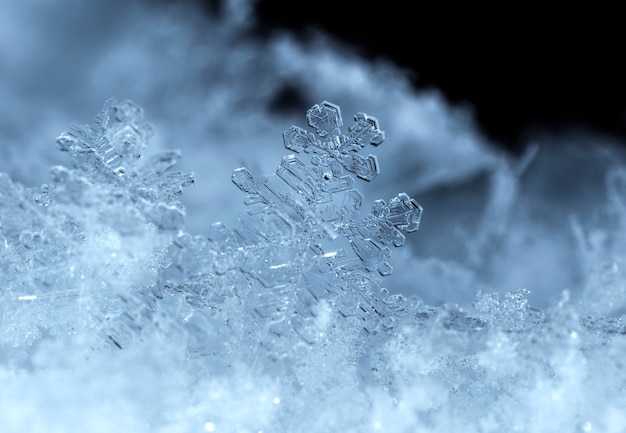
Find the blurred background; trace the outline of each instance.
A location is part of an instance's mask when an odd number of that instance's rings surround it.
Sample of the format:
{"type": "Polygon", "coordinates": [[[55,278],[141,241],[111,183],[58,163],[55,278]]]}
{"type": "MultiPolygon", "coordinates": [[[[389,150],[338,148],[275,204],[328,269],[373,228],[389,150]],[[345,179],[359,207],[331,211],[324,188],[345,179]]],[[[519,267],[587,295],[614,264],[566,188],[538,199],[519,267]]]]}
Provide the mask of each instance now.
{"type": "MultiPolygon", "coordinates": [[[[621,60],[621,27],[614,10],[587,7],[572,7],[554,12],[534,6],[511,6],[480,9],[475,5],[461,5],[450,2],[420,2],[413,4],[399,1],[377,2],[348,1],[339,3],[328,0],[318,1],[305,11],[297,2],[255,1],[256,29],[264,36],[286,31],[305,42],[316,32],[328,33],[363,58],[372,61],[389,61],[407,73],[412,86],[418,91],[432,90],[441,92],[449,104],[466,106],[481,129],[495,144],[514,152],[521,151],[538,131],[561,132],[568,129],[587,130],[624,138],[626,131],[626,91],[622,83],[626,67],[621,60]]],[[[218,11],[222,2],[215,0],[202,3],[208,9],[218,11]]]]}
{"type": "Polygon", "coordinates": [[[456,303],[469,308],[477,290],[506,292],[527,287],[534,305],[541,308],[557,302],[565,289],[582,302],[593,296],[589,267],[614,264],[611,245],[592,251],[590,233],[611,233],[611,197],[620,187],[610,183],[611,174],[622,169],[626,131],[626,106],[619,32],[613,11],[572,10],[551,13],[535,7],[509,7],[482,11],[441,2],[424,4],[319,1],[310,3],[239,0],[183,1],[57,0],[0,1],[0,169],[30,188],[47,182],[50,165],[70,163],[55,147],[55,139],[72,122],[89,123],[107,98],[130,99],[144,107],[146,120],[154,124],[156,132],[147,153],[173,148],[182,149],[181,171],[194,172],[198,182],[184,193],[189,232],[203,235],[214,221],[231,225],[244,208],[242,193],[229,181],[232,169],[246,165],[253,174],[272,174],[284,153],[281,133],[293,124],[306,127],[305,110],[324,99],[341,106],[345,125],[360,110],[378,118],[387,138],[376,150],[382,172],[373,182],[358,184],[367,203],[405,191],[424,206],[422,225],[403,248],[394,251],[391,261],[395,271],[385,282],[390,291],[417,295],[430,304],[456,303]]]}

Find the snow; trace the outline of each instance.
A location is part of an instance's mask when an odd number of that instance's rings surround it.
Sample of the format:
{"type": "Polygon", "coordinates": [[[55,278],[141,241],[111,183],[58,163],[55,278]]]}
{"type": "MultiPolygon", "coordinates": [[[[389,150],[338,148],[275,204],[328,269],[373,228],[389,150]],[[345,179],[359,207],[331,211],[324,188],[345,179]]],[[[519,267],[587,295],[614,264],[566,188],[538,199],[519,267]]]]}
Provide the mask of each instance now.
{"type": "Polygon", "coordinates": [[[437,92],[414,93],[401,72],[386,64],[368,64],[348,54],[324,35],[313,36],[308,46],[279,33],[265,42],[244,37],[250,20],[246,2],[229,2],[221,20],[200,17],[184,7],[147,7],[142,3],[63,1],[40,10],[34,2],[0,3],[0,115],[0,139],[5,157],[0,162],[0,419],[1,432],[329,432],[502,431],[625,432],[626,376],[622,360],[626,344],[624,259],[626,157],[620,142],[588,133],[536,134],[525,155],[514,157],[501,152],[483,137],[466,111],[447,105],[437,92]],[[365,125],[385,132],[341,154],[332,151],[350,133],[354,113],[365,113],[365,125]],[[329,148],[310,120],[340,105],[344,121],[329,148]],[[273,109],[273,97],[284,85],[296,86],[305,102],[273,109]],[[282,133],[303,130],[306,146],[284,143],[282,133]]]}

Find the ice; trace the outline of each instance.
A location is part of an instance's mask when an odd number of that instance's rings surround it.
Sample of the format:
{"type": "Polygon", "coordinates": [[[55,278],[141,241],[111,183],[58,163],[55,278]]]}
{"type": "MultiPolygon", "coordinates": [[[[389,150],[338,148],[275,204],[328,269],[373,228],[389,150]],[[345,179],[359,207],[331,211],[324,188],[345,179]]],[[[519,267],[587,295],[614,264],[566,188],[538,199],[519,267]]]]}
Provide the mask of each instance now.
{"type": "MultiPolygon", "coordinates": [[[[590,276],[580,301],[564,290],[558,303],[544,309],[532,305],[528,288],[503,293],[478,289],[472,305],[429,305],[419,295],[422,266],[412,271],[416,291],[409,296],[384,288],[397,255],[420,227],[423,207],[404,192],[364,207],[367,197],[357,189],[382,172],[374,155],[358,155],[366,146],[381,146],[385,135],[374,118],[359,112],[344,136],[339,106],[325,101],[312,107],[306,114],[312,131],[294,125],[283,134],[287,151],[272,175],[255,175],[243,166],[232,171],[233,193],[241,192],[242,210],[232,226],[220,222],[208,223],[204,235],[189,232],[180,198],[195,176],[174,170],[182,152],[170,149],[145,157],[154,129],[143,121],[143,110],[132,102],[110,99],[90,125],[74,125],[57,140],[59,150],[69,155],[70,166],[52,166],[49,184],[29,189],[0,174],[1,289],[0,294],[0,423],[3,432],[129,429],[133,431],[308,431],[403,432],[414,431],[623,431],[626,379],[622,359],[626,341],[625,317],[613,313],[623,307],[619,257],[624,226],[623,170],[608,173],[605,217],[613,232],[571,221],[590,276]]],[[[458,277],[454,268],[442,262],[451,283],[458,277]]]]}
{"type": "Polygon", "coordinates": [[[231,288],[254,327],[262,330],[250,344],[264,349],[254,356],[283,362],[293,368],[311,347],[324,341],[330,318],[320,323],[320,305],[324,305],[325,317],[336,316],[336,320],[347,320],[360,325],[365,333],[389,332],[398,320],[393,311],[395,300],[380,285],[381,277],[391,273],[390,250],[403,244],[405,234],[418,230],[422,207],[403,192],[389,201],[376,200],[370,214],[362,216],[359,212],[363,199],[362,193],[352,187],[356,182],[344,169],[368,181],[374,176],[364,176],[363,168],[347,161],[368,144],[379,146],[385,137],[374,118],[358,112],[348,135],[341,135],[342,118],[339,106],[325,101],[308,110],[307,117],[318,136],[294,125],[284,133],[285,148],[304,153],[299,157],[293,154],[284,156],[274,175],[256,177],[245,167],[233,170],[232,181],[245,195],[244,202],[249,208],[240,214],[237,224],[231,229],[222,224],[213,227],[220,233],[211,235],[208,241],[200,240],[190,243],[177,243],[171,257],[173,269],[164,271],[164,286],[171,292],[182,296],[186,303],[196,309],[216,309],[231,288]],[[190,269],[189,254],[200,258],[203,252],[218,260],[193,260],[190,269]],[[294,145],[295,130],[300,144],[294,145]]]}
{"type": "Polygon", "coordinates": [[[4,243],[3,266],[2,314],[3,332],[0,340],[11,354],[49,335],[100,335],[92,343],[95,347],[112,343],[119,348],[133,337],[138,325],[129,317],[146,309],[137,299],[155,282],[159,268],[166,266],[165,250],[173,235],[184,227],[184,209],[177,199],[181,188],[193,182],[191,176],[169,170],[175,163],[176,157],[171,152],[148,160],[145,165],[140,160],[150,130],[141,121],[141,109],[128,101],[119,103],[110,99],[92,124],[74,125],[70,132],[61,134],[57,141],[60,151],[70,152],[72,167],[54,166],[50,172],[51,182],[38,189],[23,188],[3,175],[2,200],[5,204],[0,221],[4,243]]]}
{"type": "Polygon", "coordinates": [[[222,2],[221,19],[202,19],[196,10],[114,1],[88,3],[65,0],[34,7],[34,1],[1,4],[0,137],[2,148],[0,183],[0,432],[227,432],[603,431],[626,432],[624,250],[626,157],[621,144],[596,135],[532,136],[533,146],[520,158],[498,153],[473,125],[469,111],[449,104],[436,91],[416,92],[409,88],[404,74],[389,65],[359,60],[321,34],[300,41],[281,35],[250,41],[245,1],[222,2]],[[145,106],[145,112],[131,101],[109,101],[93,123],[73,125],[54,142],[72,118],[86,120],[111,95],[124,95],[145,106]],[[276,96],[292,87],[297,97],[285,103],[276,96]],[[417,201],[427,208],[422,222],[417,201]]]}

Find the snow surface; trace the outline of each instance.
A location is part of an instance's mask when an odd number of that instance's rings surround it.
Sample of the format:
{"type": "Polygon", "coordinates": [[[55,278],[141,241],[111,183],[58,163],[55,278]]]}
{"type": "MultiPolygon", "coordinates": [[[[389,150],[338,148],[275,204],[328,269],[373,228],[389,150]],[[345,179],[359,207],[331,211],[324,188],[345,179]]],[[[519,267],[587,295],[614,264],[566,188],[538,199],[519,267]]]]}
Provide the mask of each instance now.
{"type": "MultiPolygon", "coordinates": [[[[248,2],[229,1],[223,17],[213,20],[183,7],[146,7],[141,3],[67,0],[44,5],[33,0],[0,3],[0,139],[4,155],[0,167],[0,432],[319,432],[500,432],[505,431],[626,432],[624,354],[626,349],[624,251],[626,243],[626,155],[614,139],[577,131],[537,135],[519,159],[501,152],[481,135],[467,110],[448,106],[437,92],[414,93],[402,72],[385,63],[365,63],[320,33],[304,45],[280,33],[265,41],[246,38],[248,2]],[[305,324],[298,329],[292,314],[288,329],[271,327],[292,304],[262,316],[257,296],[294,301],[293,283],[276,292],[244,275],[228,281],[219,276],[241,258],[208,241],[220,238],[219,227],[235,227],[246,197],[231,181],[232,170],[245,165],[256,175],[271,175],[287,153],[280,135],[292,125],[306,127],[305,110],[324,100],[339,104],[345,119],[360,111],[376,117],[387,136],[375,150],[381,171],[374,180],[357,184],[366,204],[404,191],[425,207],[421,225],[388,259],[394,273],[379,279],[393,300],[405,299],[402,306],[336,298],[309,300],[305,324]],[[145,108],[144,119],[132,104],[115,111],[113,126],[100,136],[97,129],[67,129],[72,120],[87,125],[110,97],[133,101],[145,108]],[[345,311],[345,307],[393,305],[381,316],[394,318],[392,325],[365,332],[362,316],[345,311]],[[144,155],[138,160],[99,159],[66,134],[56,146],[53,139],[67,131],[81,135],[103,155],[144,155]],[[275,108],[275,96],[286,87],[297,88],[304,103],[275,108]]],[[[301,268],[287,282],[299,281],[301,268]]],[[[259,265],[244,261],[239,268],[259,265]]],[[[291,277],[283,267],[280,278],[291,277]]]]}

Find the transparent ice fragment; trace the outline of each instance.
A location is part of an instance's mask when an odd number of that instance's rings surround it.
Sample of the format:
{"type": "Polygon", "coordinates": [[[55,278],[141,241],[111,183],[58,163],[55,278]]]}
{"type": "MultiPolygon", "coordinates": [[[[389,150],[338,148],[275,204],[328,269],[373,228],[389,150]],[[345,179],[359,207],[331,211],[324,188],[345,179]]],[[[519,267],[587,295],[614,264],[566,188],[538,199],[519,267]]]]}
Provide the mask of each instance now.
{"type": "Polygon", "coordinates": [[[286,148],[293,151],[297,153],[301,152],[310,146],[314,145],[315,139],[313,135],[309,133],[305,130],[296,126],[293,126],[283,133],[283,138],[284,144],[286,148]]]}
{"type": "Polygon", "coordinates": [[[134,176],[138,169],[138,161],[142,156],[148,140],[152,133],[152,126],[142,121],[143,117],[143,110],[131,101],[118,102],[114,99],[110,99],[105,104],[101,112],[96,116],[91,124],[72,124],[70,130],[60,135],[57,139],[57,147],[62,151],[70,152],[72,156],[74,169],[88,177],[99,176],[104,179],[115,177],[134,176]]]}
{"type": "Polygon", "coordinates": [[[354,117],[355,122],[349,129],[349,141],[357,144],[363,147],[368,144],[376,146],[382,143],[385,138],[385,133],[379,129],[378,120],[364,113],[356,113],[354,117]]]}
{"type": "Polygon", "coordinates": [[[355,174],[362,179],[369,181],[378,175],[380,171],[377,158],[373,155],[369,155],[365,157],[356,154],[340,158],[347,170],[355,174]]]}
{"type": "Polygon", "coordinates": [[[258,195],[258,188],[256,182],[254,178],[247,168],[243,167],[237,169],[233,171],[232,178],[233,183],[242,191],[252,195],[258,195]]]}
{"type": "Polygon", "coordinates": [[[389,203],[389,213],[388,217],[390,221],[400,231],[409,233],[418,230],[421,217],[422,208],[415,200],[411,198],[405,193],[401,193],[396,197],[392,198],[389,203]]]}
{"type": "Polygon", "coordinates": [[[307,119],[310,126],[314,128],[320,137],[325,137],[329,135],[336,135],[340,132],[337,129],[343,125],[340,108],[332,103],[324,101],[322,103],[316,104],[307,111],[307,119]]]}

